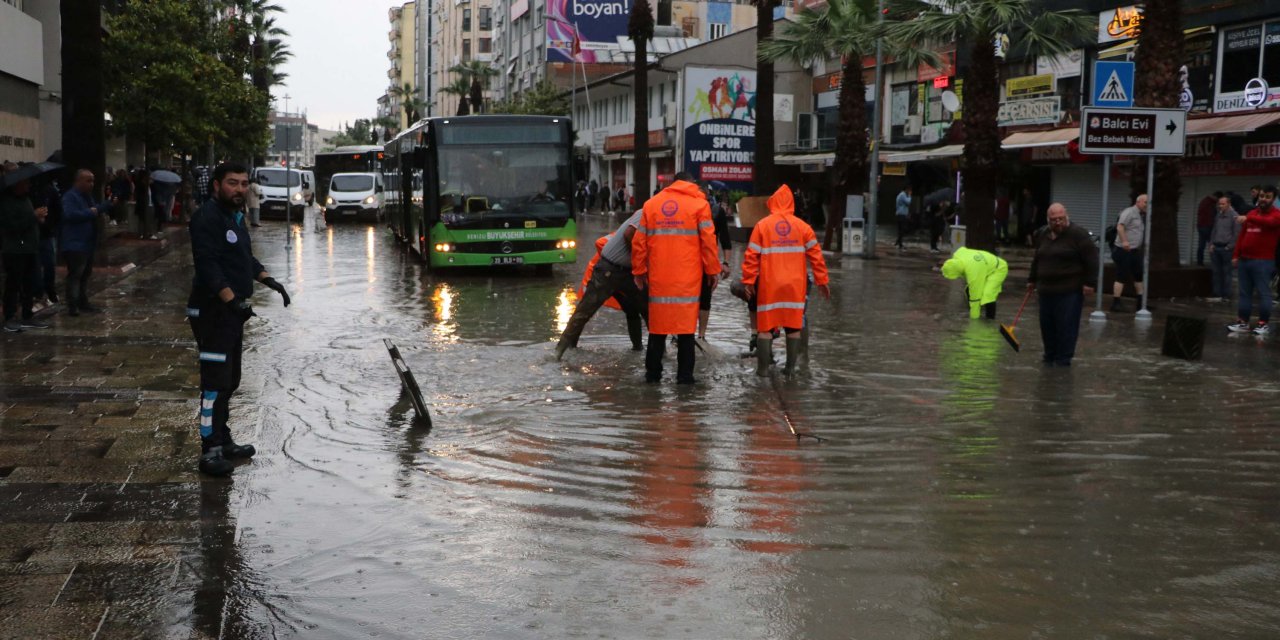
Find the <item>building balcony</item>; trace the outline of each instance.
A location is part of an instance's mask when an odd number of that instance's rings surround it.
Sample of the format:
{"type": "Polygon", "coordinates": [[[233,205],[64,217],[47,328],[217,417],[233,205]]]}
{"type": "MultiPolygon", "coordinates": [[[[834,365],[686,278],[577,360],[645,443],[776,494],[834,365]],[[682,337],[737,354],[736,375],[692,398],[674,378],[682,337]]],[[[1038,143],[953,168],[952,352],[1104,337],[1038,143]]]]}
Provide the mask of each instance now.
{"type": "Polygon", "coordinates": [[[776,150],[780,152],[825,151],[830,151],[835,149],[836,138],[819,138],[815,139],[811,139],[791,141],[778,143],[776,150]]]}

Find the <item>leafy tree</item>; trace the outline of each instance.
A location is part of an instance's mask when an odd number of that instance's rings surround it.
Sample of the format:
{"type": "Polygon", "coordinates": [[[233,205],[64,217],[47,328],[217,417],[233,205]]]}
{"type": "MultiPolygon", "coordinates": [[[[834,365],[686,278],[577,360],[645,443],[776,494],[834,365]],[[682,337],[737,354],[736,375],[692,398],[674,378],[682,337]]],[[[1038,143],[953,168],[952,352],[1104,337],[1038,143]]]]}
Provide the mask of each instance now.
{"type": "MultiPolygon", "coordinates": [[[[1181,3],[1177,0],[1147,0],[1139,33],[1135,64],[1135,104],[1144,107],[1178,108],[1181,88],[1179,69],[1183,60],[1182,51],[1183,39],[1181,19],[1181,3]]],[[[1152,222],[1150,256],[1152,265],[1164,267],[1175,266],[1179,263],[1177,228],[1177,208],[1181,190],[1179,167],[1181,158],[1162,158],[1156,161],[1154,187],[1146,186],[1146,162],[1135,162],[1131,183],[1135,192],[1150,192],[1152,206],[1149,215],[1152,222]]]]}
{"type": "Polygon", "coordinates": [[[567,116],[570,112],[569,100],[566,93],[548,81],[542,81],[529,90],[521,93],[511,99],[492,104],[491,113],[526,115],[550,115],[567,116]]]}
{"type": "Polygon", "coordinates": [[[1097,20],[1076,10],[1047,11],[1035,0],[893,0],[893,12],[897,18],[888,28],[891,38],[908,46],[932,48],[941,43],[960,43],[968,48],[969,65],[964,75],[963,127],[965,133],[963,215],[967,230],[967,246],[989,250],[995,247],[993,211],[1001,148],[997,119],[1001,81],[994,43],[999,34],[1008,34],[1015,55],[1052,55],[1064,52],[1094,33],[1097,20]]]}
{"type": "Polygon", "coordinates": [[[343,131],[331,138],[329,143],[334,147],[364,145],[369,143],[370,138],[372,137],[373,127],[372,121],[368,119],[358,119],[349,125],[344,126],[343,131]]]}
{"type": "Polygon", "coordinates": [[[649,191],[650,181],[650,161],[648,139],[648,67],[647,44],[654,38],[654,21],[649,0],[634,0],[628,23],[628,34],[635,46],[633,65],[633,97],[634,111],[633,134],[634,154],[632,179],[638,199],[649,191]]]}
{"type": "MultiPolygon", "coordinates": [[[[774,107],[773,102],[775,82],[773,61],[762,59],[757,62],[756,85],[755,131],[756,149],[754,159],[753,187],[756,195],[770,195],[776,188],[774,107]]],[[[774,23],[773,10],[780,5],[779,0],[752,0],[752,4],[756,7],[757,19],[756,40],[757,50],[772,39],[774,23]]]]}

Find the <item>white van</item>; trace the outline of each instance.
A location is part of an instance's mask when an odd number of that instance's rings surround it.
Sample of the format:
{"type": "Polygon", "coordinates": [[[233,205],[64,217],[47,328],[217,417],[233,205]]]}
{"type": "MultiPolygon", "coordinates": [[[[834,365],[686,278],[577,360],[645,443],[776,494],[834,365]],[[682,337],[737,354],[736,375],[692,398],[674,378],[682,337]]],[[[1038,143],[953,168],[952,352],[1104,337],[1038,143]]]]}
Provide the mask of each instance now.
{"type": "Polygon", "coordinates": [[[381,174],[360,172],[358,173],[336,173],[330,179],[327,195],[322,207],[327,222],[334,222],[344,219],[356,219],[380,221],[384,218],[384,186],[381,174]]]}
{"type": "Polygon", "coordinates": [[[312,191],[315,178],[306,176],[311,172],[274,167],[258,167],[254,173],[263,194],[260,203],[261,215],[266,216],[277,215],[284,217],[286,213],[286,202],[290,201],[293,218],[300,219],[306,206],[313,198],[312,191]]]}

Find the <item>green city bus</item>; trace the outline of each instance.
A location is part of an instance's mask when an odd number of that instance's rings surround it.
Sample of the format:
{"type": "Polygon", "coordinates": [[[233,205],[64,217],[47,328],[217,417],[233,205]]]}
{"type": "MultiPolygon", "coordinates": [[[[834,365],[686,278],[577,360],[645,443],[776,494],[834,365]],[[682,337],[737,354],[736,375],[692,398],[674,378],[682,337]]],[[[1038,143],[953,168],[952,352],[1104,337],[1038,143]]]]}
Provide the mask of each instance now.
{"type": "Polygon", "coordinates": [[[388,190],[398,192],[387,200],[387,217],[394,232],[432,268],[479,266],[549,265],[575,262],[577,245],[571,161],[573,131],[568,117],[495,115],[425,118],[386,144],[382,169],[388,190]]]}

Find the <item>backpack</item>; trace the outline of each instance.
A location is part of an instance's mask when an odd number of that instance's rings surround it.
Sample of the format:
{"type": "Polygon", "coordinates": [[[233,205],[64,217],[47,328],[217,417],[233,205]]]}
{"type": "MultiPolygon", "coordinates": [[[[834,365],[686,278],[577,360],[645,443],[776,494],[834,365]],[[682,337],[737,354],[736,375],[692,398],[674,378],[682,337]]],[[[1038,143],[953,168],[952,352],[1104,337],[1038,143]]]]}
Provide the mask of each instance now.
{"type": "Polygon", "coordinates": [[[1105,240],[1108,247],[1114,250],[1118,232],[1116,226],[1113,225],[1107,228],[1105,232],[1105,240]]]}

